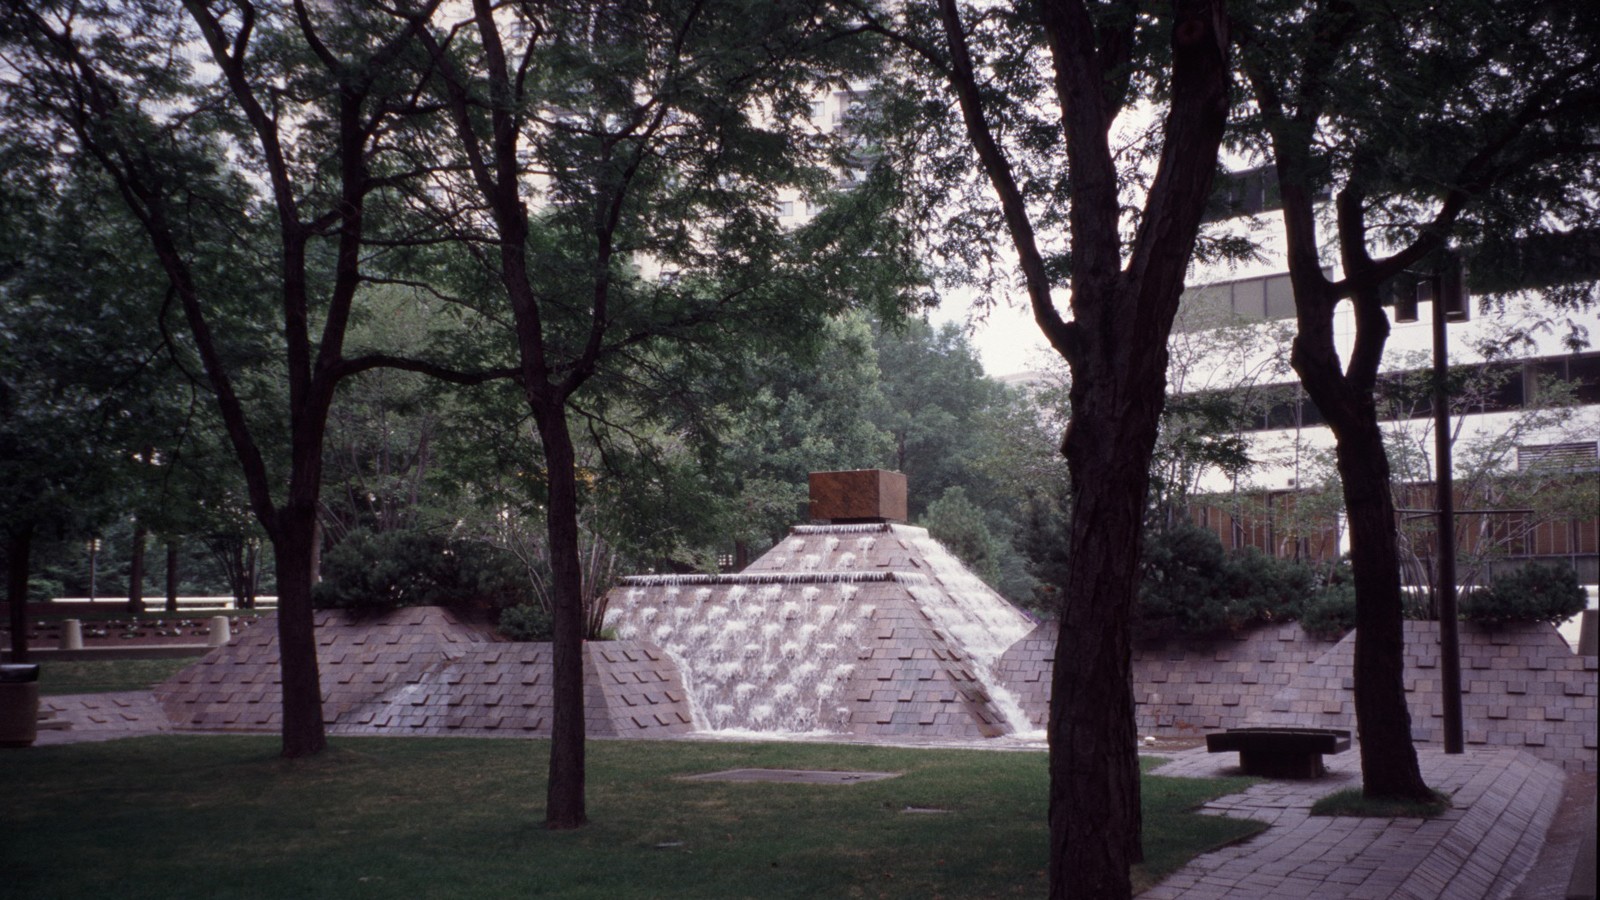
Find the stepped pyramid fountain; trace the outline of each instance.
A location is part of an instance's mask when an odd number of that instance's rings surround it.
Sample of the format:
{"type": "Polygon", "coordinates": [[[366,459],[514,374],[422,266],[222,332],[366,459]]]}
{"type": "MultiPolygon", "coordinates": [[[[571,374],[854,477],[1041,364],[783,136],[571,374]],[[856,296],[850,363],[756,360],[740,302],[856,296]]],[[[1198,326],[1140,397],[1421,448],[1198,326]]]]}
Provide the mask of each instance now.
{"type": "Polygon", "coordinates": [[[608,622],[620,639],[646,642],[661,649],[679,668],[696,730],[750,733],[842,733],[865,737],[989,737],[1032,731],[1026,715],[991,671],[1003,652],[1032,629],[1028,619],[975,576],[921,528],[906,526],[906,481],[899,473],[867,470],[811,475],[812,524],[799,526],[743,572],[730,575],[638,576],[624,579],[611,595],[608,622]]]}

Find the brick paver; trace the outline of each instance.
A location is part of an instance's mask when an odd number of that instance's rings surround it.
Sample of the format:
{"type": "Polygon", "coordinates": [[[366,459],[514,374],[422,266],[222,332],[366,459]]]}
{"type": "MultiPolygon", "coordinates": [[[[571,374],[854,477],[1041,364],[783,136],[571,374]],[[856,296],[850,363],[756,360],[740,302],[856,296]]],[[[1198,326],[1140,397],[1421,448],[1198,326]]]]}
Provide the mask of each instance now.
{"type": "MultiPolygon", "coordinates": [[[[1142,896],[1150,900],[1220,900],[1224,898],[1426,898],[1430,900],[1474,900],[1507,896],[1531,869],[1560,800],[1564,775],[1559,768],[1518,749],[1478,748],[1457,756],[1430,749],[1418,750],[1427,783],[1453,796],[1454,808],[1432,820],[1309,816],[1310,806],[1321,796],[1359,784],[1358,757],[1354,751],[1328,758],[1329,777],[1303,781],[1270,780],[1206,805],[1204,812],[1268,821],[1269,829],[1253,839],[1203,855],[1142,896]]],[[[1232,754],[1209,754],[1200,748],[1179,754],[1157,774],[1207,778],[1237,772],[1232,754]]]]}

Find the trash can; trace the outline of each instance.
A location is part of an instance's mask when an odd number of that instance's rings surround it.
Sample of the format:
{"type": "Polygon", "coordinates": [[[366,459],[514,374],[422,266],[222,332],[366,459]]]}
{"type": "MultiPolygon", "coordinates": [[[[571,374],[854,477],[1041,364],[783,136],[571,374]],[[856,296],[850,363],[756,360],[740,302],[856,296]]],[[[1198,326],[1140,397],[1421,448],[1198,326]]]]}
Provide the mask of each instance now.
{"type": "Polygon", "coordinates": [[[0,747],[29,747],[36,741],[39,703],[38,682],[40,667],[36,664],[2,664],[0,668],[0,747]]]}

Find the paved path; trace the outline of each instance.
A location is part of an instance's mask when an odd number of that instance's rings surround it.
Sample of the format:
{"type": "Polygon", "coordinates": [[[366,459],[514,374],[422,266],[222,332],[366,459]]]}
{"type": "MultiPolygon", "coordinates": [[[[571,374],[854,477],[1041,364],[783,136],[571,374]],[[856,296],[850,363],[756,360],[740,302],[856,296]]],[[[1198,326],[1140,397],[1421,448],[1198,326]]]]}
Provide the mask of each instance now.
{"type": "MultiPolygon", "coordinates": [[[[1561,800],[1565,776],[1559,768],[1514,749],[1479,749],[1453,756],[1422,748],[1418,753],[1428,784],[1453,795],[1454,808],[1433,820],[1309,816],[1314,800],[1341,788],[1359,786],[1358,762],[1354,751],[1330,757],[1330,777],[1307,781],[1271,780],[1206,805],[1205,812],[1267,821],[1270,829],[1250,840],[1203,855],[1143,895],[1146,900],[1219,900],[1223,898],[1372,898],[1437,898],[1455,900],[1509,897],[1533,866],[1561,800]]],[[[1179,753],[1159,774],[1202,777],[1236,773],[1234,754],[1207,754],[1203,748],[1179,753]]]]}

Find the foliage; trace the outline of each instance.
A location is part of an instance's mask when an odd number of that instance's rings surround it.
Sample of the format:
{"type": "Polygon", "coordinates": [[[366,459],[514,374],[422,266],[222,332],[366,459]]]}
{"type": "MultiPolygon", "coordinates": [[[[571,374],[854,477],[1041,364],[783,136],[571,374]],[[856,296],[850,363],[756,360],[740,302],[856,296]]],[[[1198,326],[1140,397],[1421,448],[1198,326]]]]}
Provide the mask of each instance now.
{"type": "MultiPolygon", "coordinates": [[[[1496,270],[1495,256],[1514,258],[1510,245],[1546,237],[1590,242],[1600,210],[1592,137],[1600,108],[1600,33],[1591,11],[1581,1],[1534,4],[1497,1],[1462,4],[1443,17],[1427,2],[1362,2],[1316,5],[1266,0],[1235,11],[1240,63],[1252,100],[1239,147],[1269,157],[1279,184],[1298,327],[1292,364],[1334,434],[1344,485],[1358,592],[1358,629],[1371,646],[1398,646],[1402,633],[1401,575],[1389,473],[1373,395],[1391,322],[1383,306],[1392,289],[1411,290],[1419,274],[1457,272],[1458,253],[1496,270]],[[1335,310],[1350,300],[1355,335],[1336,337],[1335,310]],[[1322,268],[1332,256],[1323,237],[1334,238],[1342,271],[1334,278],[1322,268]],[[1332,193],[1333,203],[1319,211],[1318,198],[1332,193]]],[[[1358,659],[1364,788],[1369,794],[1420,800],[1428,795],[1412,742],[1398,653],[1365,653],[1358,659]]],[[[1549,295],[1560,302],[1594,303],[1595,283],[1549,295]]]]}
{"type": "MultiPolygon", "coordinates": [[[[610,592],[618,573],[618,556],[602,537],[590,530],[579,535],[580,584],[578,597],[582,616],[582,635],[585,640],[604,640],[604,630],[610,592]]],[[[531,579],[534,594],[541,608],[554,617],[556,589],[551,556],[548,543],[535,544],[534,556],[518,556],[531,579]]]]}
{"type": "Polygon", "coordinates": [[[1587,606],[1587,596],[1573,568],[1558,564],[1529,563],[1517,569],[1497,575],[1489,586],[1470,591],[1461,598],[1458,609],[1464,619],[1492,629],[1515,623],[1540,623],[1559,624],[1582,611],[1587,606]]]}
{"type": "Polygon", "coordinates": [[[523,602],[531,595],[525,574],[515,557],[480,542],[453,540],[440,533],[412,530],[378,532],[359,529],[324,554],[322,561],[323,581],[316,586],[313,597],[318,607],[374,611],[421,605],[500,610],[523,602]]]}
{"type": "MultiPolygon", "coordinates": [[[[718,531],[755,551],[770,545],[803,516],[808,472],[889,466],[892,456],[892,439],[879,420],[883,406],[882,375],[871,324],[865,314],[851,313],[830,319],[819,336],[824,346],[813,353],[775,357],[752,346],[738,376],[725,390],[743,402],[722,406],[726,415],[710,454],[710,492],[724,498],[714,507],[720,520],[718,531]]],[[[914,495],[922,488],[913,481],[909,489],[914,495]]]]}
{"type": "Polygon", "coordinates": [[[1065,482],[1042,485],[1027,501],[1023,525],[1019,530],[1020,549],[1028,562],[1029,573],[1036,581],[1028,607],[1041,616],[1050,619],[1059,617],[1063,595],[1062,588],[1069,574],[1068,534],[1070,502],[1065,482]]]}
{"type": "Polygon", "coordinates": [[[1174,634],[1204,636],[1235,632],[1260,624],[1293,619],[1314,584],[1311,568],[1293,561],[1273,558],[1252,550],[1234,554],[1225,553],[1218,538],[1208,530],[1182,523],[1146,533],[1140,595],[1136,611],[1136,627],[1147,636],[1174,634]]]}
{"type": "MultiPolygon", "coordinates": [[[[453,501],[463,493],[462,487],[493,477],[494,471],[468,471],[491,465],[488,453],[473,445],[494,439],[493,431],[459,429],[452,450],[468,454],[463,464],[447,475],[440,472],[440,456],[447,422],[459,419],[460,399],[453,389],[420,373],[383,368],[364,372],[341,383],[330,410],[324,449],[324,482],[320,520],[329,539],[336,543],[352,530],[366,528],[378,531],[425,527],[432,522],[457,520],[463,511],[453,501]]],[[[348,344],[353,352],[399,352],[417,356],[447,348],[452,355],[467,363],[475,336],[469,318],[426,292],[385,285],[361,292],[352,313],[348,344]]]]}
{"type": "MultiPolygon", "coordinates": [[[[135,222],[118,203],[107,182],[91,169],[42,166],[30,139],[0,124],[0,161],[8,175],[0,192],[0,227],[9,237],[0,253],[0,534],[0,562],[42,575],[81,596],[89,592],[87,567],[81,580],[50,566],[52,555],[80,562],[87,541],[108,537],[128,524],[127,514],[134,511],[141,525],[166,522],[162,508],[184,504],[168,495],[165,487],[188,474],[178,455],[196,418],[187,414],[193,398],[179,356],[163,345],[158,311],[165,284],[135,222]]],[[[96,594],[127,596],[126,555],[109,551],[100,555],[96,594]]]]}
{"type": "Polygon", "coordinates": [[[584,825],[581,636],[601,604],[585,609],[579,526],[587,479],[578,467],[574,425],[593,433],[616,429],[645,444],[684,373],[721,367],[731,345],[778,348],[811,340],[834,314],[860,304],[890,309],[912,304],[919,260],[887,211],[898,192],[894,173],[872,164],[869,147],[806,122],[814,94],[872,71],[860,43],[840,39],[856,15],[832,4],[766,3],[755,13],[743,3],[663,4],[622,0],[604,4],[483,4],[439,14],[467,18],[438,29],[417,29],[440,126],[409,145],[412,169],[427,172],[429,184],[407,194],[443,243],[453,246],[454,290],[506,325],[503,347],[515,356],[520,389],[539,438],[554,632],[554,727],[546,824],[555,829],[584,825]],[[780,191],[793,191],[820,210],[791,229],[778,223],[780,191]]]}
{"type": "Polygon", "coordinates": [[[982,510],[970,501],[962,487],[952,486],[928,507],[920,522],[935,540],[939,541],[976,574],[990,585],[998,581],[1001,545],[989,529],[982,510]]]}
{"type": "Polygon", "coordinates": [[[952,487],[961,487],[968,500],[982,506],[994,506],[996,490],[981,462],[996,439],[984,417],[987,412],[1001,408],[1009,400],[1007,387],[985,376],[975,352],[956,324],[947,323],[937,328],[918,318],[879,326],[874,344],[881,376],[882,410],[877,424],[889,433],[893,442],[889,467],[905,474],[911,487],[910,516],[915,521],[952,487]]]}
{"type": "Polygon", "coordinates": [[[1253,457],[1244,433],[1278,399],[1281,389],[1275,383],[1288,374],[1289,330],[1284,326],[1241,321],[1206,310],[1202,301],[1193,301],[1180,308],[1179,321],[1169,339],[1168,396],[1162,412],[1161,431],[1152,460],[1150,505],[1157,518],[1175,517],[1191,502],[1197,485],[1212,471],[1236,484],[1262,461],[1253,457]]]}
{"type": "Polygon", "coordinates": [[[1347,563],[1335,567],[1325,576],[1321,589],[1306,598],[1299,611],[1299,621],[1305,631],[1315,637],[1330,639],[1341,637],[1355,627],[1356,617],[1356,599],[1354,585],[1350,578],[1347,563]]]}
{"type": "Polygon", "coordinates": [[[165,323],[169,305],[195,380],[211,395],[245,484],[249,510],[273,545],[282,632],[284,755],[313,755],[325,745],[311,623],[311,597],[324,430],[338,383],[366,369],[397,365],[449,375],[437,365],[373,353],[350,357],[343,346],[358,288],[393,254],[414,243],[414,229],[395,213],[396,192],[412,174],[396,150],[407,145],[423,75],[396,63],[420,50],[421,21],[363,5],[290,9],[280,4],[184,4],[91,2],[0,7],[0,31],[11,77],[4,82],[4,120],[33,138],[54,172],[81,165],[102,173],[148,240],[164,289],[155,296],[165,323]]]}
{"type": "MultiPolygon", "coordinates": [[[[16,804],[0,822],[0,868],[7,872],[7,895],[89,899],[115,893],[122,898],[372,897],[848,897],[869,885],[873,897],[908,898],[1038,895],[1043,889],[1045,788],[1043,754],[774,742],[598,741],[590,750],[588,791],[597,821],[582,833],[539,829],[541,776],[527,777],[528,760],[546,741],[335,737],[329,751],[312,761],[279,762],[262,736],[167,736],[83,744],[9,755],[0,773],[0,795],[52,797],[52,802],[16,804]],[[741,767],[893,771],[901,777],[841,787],[689,781],[684,776],[741,767]],[[195,858],[214,860],[250,877],[219,880],[195,858]],[[947,815],[906,815],[906,807],[948,809],[947,815]],[[257,811],[242,826],[241,805],[257,811]]],[[[1146,861],[1133,876],[1143,890],[1199,854],[1262,830],[1262,823],[1196,813],[1208,799],[1243,790],[1254,778],[1180,779],[1145,775],[1146,861]]]]}
{"type": "Polygon", "coordinates": [[[549,611],[541,604],[522,604],[501,610],[498,622],[498,629],[501,635],[512,641],[535,642],[549,641],[553,633],[553,620],[549,611]]]}
{"type": "Polygon", "coordinates": [[[45,602],[58,597],[68,596],[64,590],[62,582],[44,577],[32,577],[28,578],[27,597],[28,603],[38,603],[45,602]]]}

